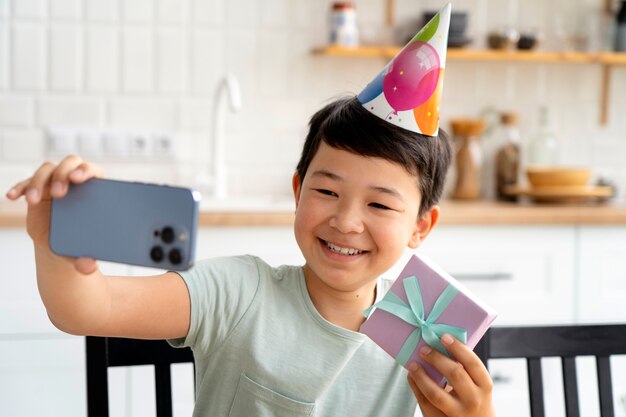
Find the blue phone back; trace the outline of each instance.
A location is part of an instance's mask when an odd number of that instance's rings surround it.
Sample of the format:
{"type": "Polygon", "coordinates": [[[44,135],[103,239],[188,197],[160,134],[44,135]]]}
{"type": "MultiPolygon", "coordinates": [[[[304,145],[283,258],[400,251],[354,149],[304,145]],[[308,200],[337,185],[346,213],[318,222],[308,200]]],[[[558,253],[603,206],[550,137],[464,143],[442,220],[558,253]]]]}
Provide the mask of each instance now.
{"type": "Polygon", "coordinates": [[[190,189],[160,185],[100,179],[92,179],[83,184],[71,185],[67,196],[52,201],[50,232],[50,247],[57,254],[75,257],[89,257],[102,260],[174,270],[185,270],[192,266],[195,255],[195,246],[198,217],[199,193],[190,189]]]}

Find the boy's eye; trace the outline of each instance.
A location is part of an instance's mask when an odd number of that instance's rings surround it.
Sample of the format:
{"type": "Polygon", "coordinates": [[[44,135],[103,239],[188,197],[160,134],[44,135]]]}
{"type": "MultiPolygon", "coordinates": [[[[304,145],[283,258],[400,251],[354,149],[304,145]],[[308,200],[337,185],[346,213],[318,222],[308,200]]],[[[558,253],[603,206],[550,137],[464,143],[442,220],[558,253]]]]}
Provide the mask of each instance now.
{"type": "Polygon", "coordinates": [[[316,189],[314,190],[322,194],[330,196],[337,196],[337,194],[332,191],[325,189],[316,189]]]}
{"type": "Polygon", "coordinates": [[[370,203],[369,205],[372,207],[379,209],[386,210],[391,210],[391,208],[379,203],[370,203]]]}

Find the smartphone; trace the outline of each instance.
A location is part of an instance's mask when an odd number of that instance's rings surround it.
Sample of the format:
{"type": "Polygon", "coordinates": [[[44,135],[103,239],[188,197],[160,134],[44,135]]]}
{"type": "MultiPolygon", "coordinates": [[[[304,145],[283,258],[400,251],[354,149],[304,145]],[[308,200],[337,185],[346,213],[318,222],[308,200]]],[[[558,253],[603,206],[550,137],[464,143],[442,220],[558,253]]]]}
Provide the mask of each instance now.
{"type": "Polygon", "coordinates": [[[192,266],[194,260],[200,193],[191,189],[161,185],[94,178],[80,184],[71,184],[66,197],[52,200],[49,244],[52,251],[60,255],[75,257],[88,257],[106,261],[173,270],[186,270],[192,266]]]}

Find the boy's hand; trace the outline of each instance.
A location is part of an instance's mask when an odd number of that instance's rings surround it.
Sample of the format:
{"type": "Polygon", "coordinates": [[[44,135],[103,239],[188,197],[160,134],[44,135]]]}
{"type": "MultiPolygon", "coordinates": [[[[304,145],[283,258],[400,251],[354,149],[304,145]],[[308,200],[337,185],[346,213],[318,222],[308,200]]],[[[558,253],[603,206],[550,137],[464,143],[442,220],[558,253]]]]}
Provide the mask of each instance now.
{"type": "Polygon", "coordinates": [[[428,376],[423,368],[416,363],[409,365],[408,382],[417,399],[424,417],[495,417],[492,401],[492,381],[487,370],[477,355],[463,344],[449,335],[442,336],[442,342],[446,348],[458,361],[453,360],[433,349],[422,349],[420,354],[423,359],[437,369],[448,381],[451,385],[444,389],[439,386],[428,376]]]}
{"type": "MultiPolygon", "coordinates": [[[[6,195],[10,200],[16,200],[23,196],[28,204],[27,225],[28,232],[37,248],[49,249],[49,243],[50,211],[52,198],[61,198],[66,195],[70,183],[78,184],[84,182],[93,177],[102,177],[102,170],[97,166],[86,162],[77,156],[71,155],[62,160],[58,165],[47,161],[38,168],[33,176],[18,183],[9,190],[6,195]]],[[[84,273],[90,273],[95,267],[94,260],[80,259],[75,262],[76,269],[84,273]]]]}

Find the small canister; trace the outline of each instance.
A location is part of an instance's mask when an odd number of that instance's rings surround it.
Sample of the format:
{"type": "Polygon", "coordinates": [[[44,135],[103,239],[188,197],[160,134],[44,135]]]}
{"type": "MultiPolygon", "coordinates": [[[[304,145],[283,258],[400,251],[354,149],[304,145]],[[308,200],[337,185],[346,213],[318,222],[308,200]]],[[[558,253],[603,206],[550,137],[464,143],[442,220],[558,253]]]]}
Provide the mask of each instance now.
{"type": "Polygon", "coordinates": [[[356,17],[356,11],[353,2],[333,2],[330,13],[330,35],[329,43],[335,45],[345,47],[357,47],[359,43],[359,38],[356,17]]]}

